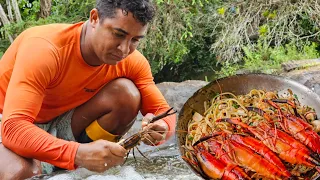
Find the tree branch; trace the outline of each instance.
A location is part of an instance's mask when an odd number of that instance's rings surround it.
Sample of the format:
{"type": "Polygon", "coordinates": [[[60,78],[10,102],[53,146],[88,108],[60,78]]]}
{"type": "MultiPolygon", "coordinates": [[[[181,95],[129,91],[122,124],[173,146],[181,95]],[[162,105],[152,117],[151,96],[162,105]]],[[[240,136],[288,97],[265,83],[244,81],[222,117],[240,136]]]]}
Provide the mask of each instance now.
{"type": "Polygon", "coordinates": [[[4,25],[9,25],[10,23],[10,21],[9,21],[5,12],[1,4],[0,5],[0,16],[1,20],[4,25]]]}
{"type": "Polygon", "coordinates": [[[12,23],[14,20],[12,12],[12,8],[10,0],[6,0],[7,8],[9,19],[12,23]]]}
{"type": "Polygon", "coordinates": [[[21,22],[22,20],[20,12],[17,1],[16,0],[12,0],[12,4],[15,15],[17,22],[21,22]]]}
{"type": "MultiPolygon", "coordinates": [[[[5,25],[10,25],[10,21],[9,21],[5,12],[1,4],[0,5],[0,18],[4,26],[5,25]]],[[[13,40],[13,39],[11,35],[7,32],[5,33],[7,34],[9,39],[12,44],[13,40]]]]}
{"type": "Polygon", "coordinates": [[[40,16],[41,18],[45,18],[49,16],[50,14],[51,8],[51,4],[52,0],[40,0],[40,16]]]}

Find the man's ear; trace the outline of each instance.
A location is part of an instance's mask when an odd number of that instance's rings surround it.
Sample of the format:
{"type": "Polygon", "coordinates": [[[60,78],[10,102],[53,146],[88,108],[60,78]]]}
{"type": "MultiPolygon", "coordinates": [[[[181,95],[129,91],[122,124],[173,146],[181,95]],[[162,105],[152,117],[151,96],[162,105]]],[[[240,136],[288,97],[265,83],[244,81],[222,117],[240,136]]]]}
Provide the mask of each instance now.
{"type": "Polygon", "coordinates": [[[95,28],[97,24],[98,24],[100,19],[99,18],[98,10],[95,8],[91,10],[90,13],[89,21],[91,26],[94,28],[95,28]]]}

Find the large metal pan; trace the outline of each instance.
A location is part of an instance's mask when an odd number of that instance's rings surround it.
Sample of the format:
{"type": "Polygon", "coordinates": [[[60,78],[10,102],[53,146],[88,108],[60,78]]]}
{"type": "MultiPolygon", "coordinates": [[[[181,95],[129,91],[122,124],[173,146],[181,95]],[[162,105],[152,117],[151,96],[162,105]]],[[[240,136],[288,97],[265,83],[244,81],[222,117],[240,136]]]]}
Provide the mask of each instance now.
{"type": "MultiPolygon", "coordinates": [[[[185,144],[186,133],[182,133],[183,131],[187,131],[188,122],[190,121],[194,112],[202,114],[204,113],[204,102],[212,99],[217,93],[224,92],[231,92],[236,95],[245,94],[249,93],[250,90],[255,89],[263,89],[269,91],[278,91],[279,95],[283,94],[288,93],[287,89],[291,89],[298,97],[300,102],[304,105],[308,105],[314,108],[316,112],[318,117],[320,117],[320,97],[315,93],[311,90],[305,86],[299,83],[284,77],[262,74],[246,74],[242,75],[238,75],[220,79],[212,82],[195,92],[193,96],[185,103],[179,114],[178,120],[176,128],[177,145],[179,146],[180,154],[183,155],[185,154],[185,150],[181,146],[185,144]]],[[[191,170],[199,176],[202,177],[190,167],[188,163],[186,163],[191,170]]]]}

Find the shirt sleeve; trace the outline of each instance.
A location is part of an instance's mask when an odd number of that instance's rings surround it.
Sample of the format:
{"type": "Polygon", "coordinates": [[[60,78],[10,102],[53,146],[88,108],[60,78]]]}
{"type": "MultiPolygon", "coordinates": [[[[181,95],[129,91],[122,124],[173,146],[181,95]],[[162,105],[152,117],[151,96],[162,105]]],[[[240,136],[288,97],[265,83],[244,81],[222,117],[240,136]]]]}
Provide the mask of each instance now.
{"type": "MultiPolygon", "coordinates": [[[[135,51],[131,57],[131,65],[129,71],[131,77],[133,81],[139,90],[141,94],[142,100],[142,104],[141,111],[142,115],[146,115],[148,113],[152,113],[156,115],[166,111],[170,108],[167,102],[162,94],[154,82],[154,79],[152,75],[150,65],[145,57],[139,52],[135,51]]],[[[176,116],[175,114],[162,119],[168,124],[169,130],[166,139],[167,141],[174,134],[176,122],[176,116]]]]}
{"type": "Polygon", "coordinates": [[[71,142],[56,138],[33,124],[40,110],[45,93],[45,89],[54,79],[57,72],[58,64],[57,66],[58,53],[52,44],[44,39],[38,38],[31,38],[22,42],[21,43],[17,52],[14,68],[8,87],[3,111],[2,134],[2,138],[3,144],[14,152],[24,157],[38,159],[62,168],[71,169],[75,169],[74,161],[75,155],[79,144],[75,142],[71,142]]]}

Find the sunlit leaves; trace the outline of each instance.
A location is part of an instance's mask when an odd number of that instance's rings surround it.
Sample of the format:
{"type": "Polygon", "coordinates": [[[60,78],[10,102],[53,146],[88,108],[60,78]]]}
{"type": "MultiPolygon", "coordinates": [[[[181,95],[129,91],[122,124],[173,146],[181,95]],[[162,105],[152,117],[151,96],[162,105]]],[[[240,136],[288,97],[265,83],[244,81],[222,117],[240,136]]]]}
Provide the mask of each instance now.
{"type": "Polygon", "coordinates": [[[260,36],[266,36],[268,32],[268,25],[265,24],[265,25],[260,26],[259,28],[259,32],[260,36]]]}
{"type": "Polygon", "coordinates": [[[275,19],[277,16],[277,11],[275,10],[271,12],[269,10],[265,10],[262,14],[265,18],[270,19],[275,19]]]}
{"type": "Polygon", "coordinates": [[[221,16],[225,15],[226,9],[223,7],[222,7],[217,10],[218,14],[223,15],[221,16]]]}

